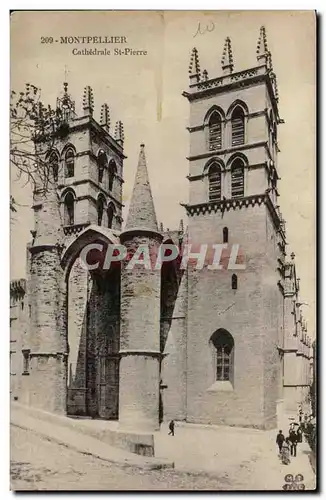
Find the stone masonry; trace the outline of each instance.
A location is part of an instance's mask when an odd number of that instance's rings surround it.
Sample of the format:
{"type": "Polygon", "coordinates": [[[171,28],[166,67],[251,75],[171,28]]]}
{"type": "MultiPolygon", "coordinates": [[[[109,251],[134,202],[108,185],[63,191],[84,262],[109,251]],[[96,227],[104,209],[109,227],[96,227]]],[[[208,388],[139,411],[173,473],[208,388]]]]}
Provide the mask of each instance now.
{"type": "Polygon", "coordinates": [[[259,34],[255,66],[235,73],[231,41],[226,40],[222,58],[222,76],[209,78],[207,71],[201,72],[197,48],[192,51],[189,70],[189,87],[183,94],[189,102],[189,202],[184,206],[189,223],[171,231],[158,226],[146,163],[145,146],[141,145],[128,217],[122,231],[124,138],[123,124],[118,120],[112,134],[108,104],[102,104],[100,122],[95,121],[93,90],[85,87],[82,116],[78,116],[66,83],[56,105],[62,110],[63,124],[49,151],[39,137],[36,146],[50,166],[50,181],[46,193],[39,184],[34,193],[35,228],[27,252],[27,279],[11,282],[11,397],[25,404],[55,413],[106,419],[118,419],[120,432],[154,433],[162,421],[172,419],[205,424],[219,424],[267,429],[276,427],[284,411],[296,411],[298,405],[307,400],[310,382],[311,342],[301,310],[299,280],[296,274],[295,255],[288,256],[285,225],[278,202],[277,127],[283,123],[279,113],[277,80],[273,68],[264,27],[259,34]],[[210,270],[206,259],[203,269],[196,269],[194,259],[183,269],[180,258],[164,263],[160,271],[140,264],[133,269],[128,268],[129,259],[141,248],[149,248],[151,260],[155,261],[162,243],[175,245],[181,253],[187,250],[198,253],[202,244],[208,245],[223,244],[220,269],[210,270]],[[106,250],[111,244],[124,244],[128,251],[128,259],[107,270],[102,267],[106,250]],[[86,269],[79,256],[88,244],[96,245],[86,259],[95,267],[86,269]],[[237,259],[229,270],[232,248],[237,248],[237,259]]]}

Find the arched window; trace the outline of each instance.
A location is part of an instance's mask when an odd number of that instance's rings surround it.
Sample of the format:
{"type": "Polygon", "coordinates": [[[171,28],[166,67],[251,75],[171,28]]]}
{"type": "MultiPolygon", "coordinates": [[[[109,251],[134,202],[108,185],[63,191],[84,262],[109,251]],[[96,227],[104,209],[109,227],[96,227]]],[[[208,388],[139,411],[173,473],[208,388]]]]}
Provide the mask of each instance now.
{"type": "Polygon", "coordinates": [[[225,227],[223,229],[223,243],[228,243],[228,229],[229,228],[225,227]]]}
{"type": "Polygon", "coordinates": [[[75,162],[74,153],[73,149],[70,148],[66,151],[65,156],[65,177],[68,178],[73,177],[74,175],[74,164],[75,162]]]}
{"type": "Polygon", "coordinates": [[[236,107],[233,111],[231,116],[232,138],[232,146],[235,146],[244,144],[245,140],[245,121],[244,112],[241,106],[236,106],[236,107]]]}
{"type": "Polygon", "coordinates": [[[237,290],[238,286],[238,279],[236,274],[233,274],[231,280],[231,285],[233,290],[237,290]]]}
{"type": "Polygon", "coordinates": [[[238,198],[244,196],[244,161],[240,158],[236,158],[233,162],[231,166],[231,194],[232,198],[238,198]]]}
{"type": "Polygon", "coordinates": [[[220,114],[216,111],[214,111],[210,117],[208,125],[209,127],[209,149],[210,151],[220,149],[222,148],[222,122],[220,114]]]}
{"type": "Polygon", "coordinates": [[[108,210],[107,209],[108,224],[108,228],[112,228],[113,218],[115,214],[116,210],[114,205],[113,203],[109,203],[108,210]]]}
{"type": "Polygon", "coordinates": [[[213,333],[211,338],[211,342],[215,349],[216,361],[216,381],[229,381],[233,382],[234,378],[234,341],[232,335],[224,329],[220,329],[213,333]]]}
{"type": "Polygon", "coordinates": [[[100,151],[98,155],[98,181],[100,184],[103,180],[103,178],[104,170],[107,165],[107,157],[104,151],[100,151]]]}
{"type": "Polygon", "coordinates": [[[220,166],[216,163],[214,163],[210,166],[208,174],[209,184],[209,201],[216,201],[221,199],[221,171],[220,166]]]}
{"type": "Polygon", "coordinates": [[[114,178],[117,172],[117,168],[114,160],[111,160],[109,164],[109,191],[112,191],[114,178]]]}
{"type": "Polygon", "coordinates": [[[103,216],[105,204],[105,200],[103,195],[101,195],[98,197],[97,204],[98,223],[99,226],[103,225],[102,224],[103,216]]]}
{"type": "Polygon", "coordinates": [[[58,154],[54,151],[50,153],[49,160],[50,170],[52,173],[54,182],[57,182],[58,180],[59,162],[59,158],[58,154]]]}
{"type": "Polygon", "coordinates": [[[73,225],[74,223],[74,196],[72,192],[68,192],[65,196],[64,201],[64,225],[73,225]]]}

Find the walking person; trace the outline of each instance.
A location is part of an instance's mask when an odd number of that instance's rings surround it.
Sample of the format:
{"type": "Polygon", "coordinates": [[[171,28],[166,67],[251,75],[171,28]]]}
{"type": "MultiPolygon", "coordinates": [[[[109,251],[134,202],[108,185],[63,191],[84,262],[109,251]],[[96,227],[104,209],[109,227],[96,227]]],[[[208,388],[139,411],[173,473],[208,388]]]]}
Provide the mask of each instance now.
{"type": "Polygon", "coordinates": [[[297,430],[297,443],[302,443],[302,431],[300,425],[297,430]]]}
{"type": "Polygon", "coordinates": [[[276,442],[279,448],[279,453],[281,454],[282,447],[285,440],[285,436],[283,435],[282,430],[279,430],[279,434],[278,432],[276,439],[276,442]]]}
{"type": "Polygon", "coordinates": [[[283,464],[286,465],[290,464],[290,445],[289,438],[286,438],[284,442],[283,440],[283,443],[281,451],[281,459],[283,464]]]}
{"type": "Polygon", "coordinates": [[[170,435],[174,436],[174,431],[175,425],[174,420],[171,420],[169,424],[169,428],[170,432],[167,434],[170,435]]]}
{"type": "Polygon", "coordinates": [[[291,456],[296,456],[297,440],[297,433],[293,430],[291,430],[289,436],[290,446],[291,456]]]}

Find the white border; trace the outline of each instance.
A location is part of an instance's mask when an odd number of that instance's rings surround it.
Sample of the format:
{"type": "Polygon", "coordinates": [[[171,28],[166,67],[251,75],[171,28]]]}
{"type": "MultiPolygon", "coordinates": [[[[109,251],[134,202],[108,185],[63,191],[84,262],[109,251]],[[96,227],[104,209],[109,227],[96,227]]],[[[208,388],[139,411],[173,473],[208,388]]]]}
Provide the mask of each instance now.
{"type": "MultiPolygon", "coordinates": [[[[0,252],[2,265],[1,296],[1,313],[2,325],[7,325],[2,329],[1,368],[1,409],[0,413],[2,434],[1,438],[0,485],[1,498],[6,498],[10,495],[9,490],[8,464],[9,452],[9,358],[8,354],[9,340],[9,322],[8,318],[9,298],[9,223],[8,209],[9,193],[8,159],[9,145],[8,141],[9,131],[8,120],[9,87],[9,9],[32,10],[36,9],[41,10],[89,10],[90,5],[95,10],[186,10],[216,10],[310,10],[315,9],[322,16],[325,3],[319,0],[313,5],[306,1],[298,0],[284,3],[280,0],[264,3],[252,1],[248,1],[244,4],[235,0],[220,1],[212,0],[201,0],[200,4],[193,1],[183,2],[175,0],[164,0],[164,2],[156,2],[138,1],[136,9],[133,2],[124,0],[116,1],[93,0],[91,3],[74,0],[64,0],[48,1],[45,7],[44,1],[38,0],[27,2],[23,0],[16,0],[15,2],[5,1],[0,5],[1,59],[1,97],[2,101],[1,114],[1,162],[0,175],[1,235],[2,243],[0,252]]],[[[320,140],[319,175],[321,201],[318,214],[321,219],[321,227],[322,233],[321,248],[325,248],[325,205],[323,201],[326,191],[323,156],[322,147],[324,140],[323,128],[321,131],[320,140]]],[[[320,75],[319,84],[325,83],[325,63],[323,51],[320,46],[320,75]]],[[[321,121],[325,113],[325,99],[318,103],[318,108],[321,121]]],[[[320,45],[324,48],[325,30],[319,36],[320,45]]],[[[325,431],[319,443],[320,450],[324,449],[325,431]]],[[[326,300],[324,295],[321,304],[321,311],[326,310],[326,300]]],[[[324,461],[320,473],[320,482],[325,476],[324,461]]],[[[321,286],[325,280],[325,266],[318,272],[322,271],[321,286]]],[[[43,498],[46,494],[29,494],[30,497],[43,498]]],[[[323,363],[321,350],[319,353],[319,363],[321,368],[323,363]]],[[[322,334],[321,324],[319,324],[319,342],[322,334]]],[[[320,396],[322,396],[323,379],[319,382],[321,387],[320,396]]],[[[323,415],[324,403],[320,404],[321,415],[323,415]]],[[[249,493],[235,495],[248,498],[249,493]]],[[[61,494],[61,498],[66,498],[69,494],[61,494]]],[[[86,497],[93,498],[94,494],[87,494],[86,497]]]]}

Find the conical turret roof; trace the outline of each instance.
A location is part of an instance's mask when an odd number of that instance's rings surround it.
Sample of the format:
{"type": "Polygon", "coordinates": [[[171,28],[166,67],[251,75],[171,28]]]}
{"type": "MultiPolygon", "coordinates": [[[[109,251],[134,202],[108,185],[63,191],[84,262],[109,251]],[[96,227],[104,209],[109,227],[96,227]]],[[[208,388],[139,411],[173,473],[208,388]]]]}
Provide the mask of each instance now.
{"type": "Polygon", "coordinates": [[[156,215],[153,200],[148,174],[145,155],[144,144],[141,144],[137,169],[135,177],[135,181],[128,214],[125,229],[126,231],[139,228],[150,230],[158,232],[158,228],[156,215]]]}

